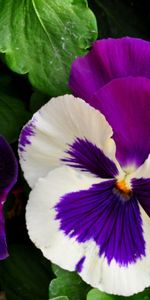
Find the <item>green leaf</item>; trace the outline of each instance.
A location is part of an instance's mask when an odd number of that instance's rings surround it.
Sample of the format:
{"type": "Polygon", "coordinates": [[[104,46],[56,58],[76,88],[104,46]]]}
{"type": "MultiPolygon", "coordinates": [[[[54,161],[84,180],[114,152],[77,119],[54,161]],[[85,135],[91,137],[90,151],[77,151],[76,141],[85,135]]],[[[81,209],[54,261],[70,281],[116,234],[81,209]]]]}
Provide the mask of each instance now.
{"type": "Polygon", "coordinates": [[[24,124],[28,119],[29,115],[26,110],[25,107],[24,103],[20,100],[11,96],[8,95],[3,92],[0,91],[0,135],[4,135],[9,142],[13,142],[17,140],[21,129],[24,124]]]}
{"type": "Polygon", "coordinates": [[[146,289],[146,290],[142,292],[129,297],[119,296],[114,295],[110,295],[100,291],[97,289],[91,289],[87,295],[87,296],[86,300],[148,300],[150,299],[149,296],[150,294],[149,289],[146,289]]]}
{"type": "Polygon", "coordinates": [[[112,296],[107,294],[96,289],[92,289],[88,294],[86,299],[89,300],[112,300],[115,298],[112,296]]]}
{"type": "Polygon", "coordinates": [[[133,296],[125,297],[121,296],[123,297],[119,296],[121,297],[118,296],[117,298],[114,299],[119,300],[149,300],[150,298],[150,291],[149,289],[145,289],[144,291],[134,295],[133,296]]]}
{"type": "MultiPolygon", "coordinates": [[[[51,300],[68,300],[68,297],[64,296],[60,296],[60,297],[51,298],[51,300]]],[[[49,298],[49,300],[50,300],[50,299],[49,298]]]]}
{"type": "Polygon", "coordinates": [[[55,297],[62,296],[67,296],[69,300],[85,300],[87,292],[89,291],[90,287],[84,282],[82,280],[75,272],[70,272],[62,269],[55,265],[53,265],[53,269],[55,274],[57,277],[57,278],[52,280],[49,287],[49,298],[52,299],[55,297]]]}
{"type": "Polygon", "coordinates": [[[33,86],[45,93],[54,96],[62,94],[68,91],[68,80],[71,62],[75,59],[76,56],[84,54],[90,46],[97,36],[97,29],[96,20],[90,9],[88,8],[86,0],[31,0],[0,0],[0,51],[5,54],[6,63],[14,71],[21,74],[29,73],[29,78],[33,86]]]}
{"type": "Polygon", "coordinates": [[[1,287],[5,290],[6,294],[7,300],[48,300],[48,285],[51,278],[51,266],[50,264],[35,247],[27,245],[16,244],[9,247],[10,257],[6,260],[0,262],[0,283],[1,287]]]}
{"type": "Polygon", "coordinates": [[[33,113],[40,109],[41,107],[42,106],[48,101],[50,97],[38,91],[37,91],[33,92],[33,93],[30,100],[30,111],[33,113]]]}

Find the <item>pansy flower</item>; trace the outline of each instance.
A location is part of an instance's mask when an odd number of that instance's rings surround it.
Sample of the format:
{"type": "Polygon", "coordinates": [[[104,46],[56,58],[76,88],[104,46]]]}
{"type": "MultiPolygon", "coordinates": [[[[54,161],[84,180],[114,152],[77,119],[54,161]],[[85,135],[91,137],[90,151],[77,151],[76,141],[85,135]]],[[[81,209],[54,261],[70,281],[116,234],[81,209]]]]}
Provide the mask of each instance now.
{"type": "Polygon", "coordinates": [[[97,51],[94,59],[93,49],[86,57],[77,59],[73,65],[70,82],[75,94],[81,98],[68,95],[52,99],[38,111],[23,129],[20,137],[19,148],[20,160],[25,177],[32,189],[27,206],[26,215],[27,226],[30,238],[46,257],[63,268],[71,271],[76,270],[84,280],[92,286],[109,293],[127,296],[141,291],[150,284],[150,140],[150,79],[146,78],[150,69],[146,60],[144,66],[144,55],[148,57],[149,43],[127,38],[128,39],[110,40],[97,42],[97,51]],[[133,69],[133,65],[136,69],[131,75],[128,71],[133,69]],[[109,44],[112,45],[112,51],[108,52],[109,44]],[[80,69],[80,61],[83,62],[84,67],[80,69]],[[138,48],[139,43],[143,43],[143,47],[138,48]],[[115,52],[118,57],[111,58],[115,52]],[[143,59],[142,66],[137,64],[143,59]]]}
{"type": "Polygon", "coordinates": [[[12,150],[9,145],[6,141],[1,135],[0,138],[0,260],[1,260],[7,257],[8,255],[6,239],[5,232],[4,218],[3,211],[3,206],[7,198],[7,196],[10,190],[16,182],[17,178],[18,169],[17,166],[17,162],[14,155],[12,150]]]}

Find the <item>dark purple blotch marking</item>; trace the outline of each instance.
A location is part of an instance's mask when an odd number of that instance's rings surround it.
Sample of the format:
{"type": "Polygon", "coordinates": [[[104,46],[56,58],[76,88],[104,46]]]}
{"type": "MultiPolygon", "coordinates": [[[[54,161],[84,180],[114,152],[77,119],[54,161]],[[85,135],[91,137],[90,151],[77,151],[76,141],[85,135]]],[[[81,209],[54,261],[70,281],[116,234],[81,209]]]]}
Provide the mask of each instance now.
{"type": "Polygon", "coordinates": [[[78,192],[74,192],[64,195],[56,206],[56,219],[60,221],[60,229],[70,238],[75,237],[78,242],[81,243],[86,242],[91,240],[95,241],[99,249],[99,256],[104,255],[107,259],[109,265],[113,259],[120,265],[126,266],[131,263],[135,263],[139,259],[145,256],[145,243],[143,235],[142,222],[138,202],[136,196],[133,194],[130,195],[130,199],[128,199],[121,193],[116,193],[115,180],[109,180],[101,183],[92,185],[88,190],[83,190],[78,192]]]}
{"type": "Polygon", "coordinates": [[[134,194],[137,198],[143,208],[149,217],[150,217],[150,178],[142,178],[138,179],[133,179],[132,182],[132,189],[134,194]]]}
{"type": "Polygon", "coordinates": [[[72,167],[78,168],[85,172],[89,172],[101,178],[114,178],[118,173],[117,167],[116,166],[113,161],[112,161],[107,157],[105,155],[102,150],[101,150],[95,145],[86,139],[76,138],[73,144],[69,145],[69,149],[65,152],[70,155],[68,157],[60,159],[68,165],[72,167]]]}
{"type": "Polygon", "coordinates": [[[84,262],[86,258],[84,255],[78,262],[75,269],[77,269],[75,270],[79,273],[82,271],[84,262]]]}
{"type": "Polygon", "coordinates": [[[32,121],[27,124],[22,130],[20,137],[19,144],[19,149],[22,153],[25,149],[25,146],[28,145],[32,144],[31,143],[30,137],[34,135],[35,135],[35,129],[34,122],[36,122],[32,120],[32,121]]]}

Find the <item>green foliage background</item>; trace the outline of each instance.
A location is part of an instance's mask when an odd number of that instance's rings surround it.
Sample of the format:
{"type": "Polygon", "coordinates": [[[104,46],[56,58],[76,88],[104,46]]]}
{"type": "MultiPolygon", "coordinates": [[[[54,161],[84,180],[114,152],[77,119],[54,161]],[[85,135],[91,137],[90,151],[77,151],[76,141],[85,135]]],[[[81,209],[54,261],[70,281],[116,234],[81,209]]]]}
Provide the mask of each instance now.
{"type": "MultiPolygon", "coordinates": [[[[17,157],[17,142],[21,128],[26,123],[33,113],[51,97],[60,95],[70,91],[67,85],[71,63],[77,56],[85,54],[89,49],[94,40],[105,37],[136,36],[150,40],[150,17],[148,1],[126,0],[74,0],[0,0],[0,134],[4,135],[11,145],[17,157]]],[[[24,180],[21,171],[20,172],[17,185],[10,194],[5,206],[6,226],[10,257],[6,260],[0,262],[0,289],[5,291],[7,300],[46,300],[50,299],[57,300],[121,300],[125,299],[140,300],[150,300],[150,289],[146,289],[143,293],[130,297],[120,297],[107,295],[86,285],[77,274],[62,270],[45,259],[29,240],[26,230],[24,215],[29,192],[29,188],[24,180]]]]}

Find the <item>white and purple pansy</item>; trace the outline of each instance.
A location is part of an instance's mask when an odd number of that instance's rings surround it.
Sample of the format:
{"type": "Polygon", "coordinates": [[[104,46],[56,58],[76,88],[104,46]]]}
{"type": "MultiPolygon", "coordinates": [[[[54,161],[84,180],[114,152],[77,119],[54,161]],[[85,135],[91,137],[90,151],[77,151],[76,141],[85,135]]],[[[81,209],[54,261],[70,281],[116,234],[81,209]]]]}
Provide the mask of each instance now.
{"type": "Polygon", "coordinates": [[[77,98],[71,95],[66,95],[52,99],[38,111],[23,129],[20,137],[19,146],[20,161],[25,177],[32,189],[27,206],[26,215],[27,226],[30,237],[37,247],[41,249],[45,257],[64,268],[71,271],[76,270],[84,280],[92,286],[109,293],[128,296],[141,291],[150,284],[150,145],[150,43],[141,40],[129,38],[115,39],[109,39],[96,42],[88,55],[75,61],[72,67],[70,85],[77,98]]]}
{"type": "Polygon", "coordinates": [[[13,187],[17,180],[18,168],[16,159],[11,148],[4,138],[0,135],[0,260],[5,259],[8,255],[6,239],[5,230],[4,218],[3,211],[3,206],[7,198],[7,196],[12,187],[13,187]]]}

